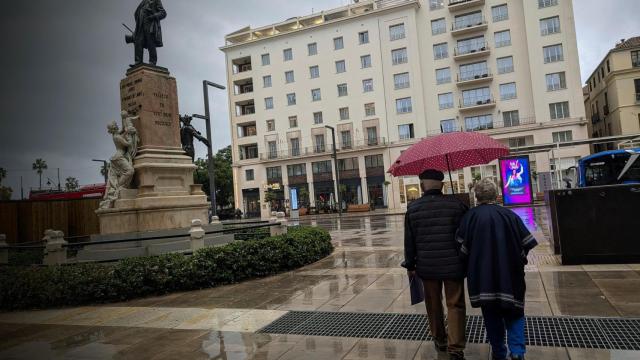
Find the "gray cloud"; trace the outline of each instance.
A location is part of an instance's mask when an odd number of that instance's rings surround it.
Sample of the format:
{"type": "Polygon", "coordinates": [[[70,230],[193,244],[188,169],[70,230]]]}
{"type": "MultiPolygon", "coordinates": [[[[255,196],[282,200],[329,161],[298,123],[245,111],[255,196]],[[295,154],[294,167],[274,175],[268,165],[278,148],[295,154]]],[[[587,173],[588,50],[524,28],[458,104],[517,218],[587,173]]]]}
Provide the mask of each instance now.
{"type": "MultiPolygon", "coordinates": [[[[30,167],[35,158],[41,157],[47,160],[50,169],[44,175],[55,180],[56,168],[61,168],[61,177],[76,176],[83,184],[101,181],[97,165],[91,162],[92,158],[107,159],[114,149],[105,129],[106,123],[119,117],[119,95],[118,84],[132,58],[133,48],[124,44],[122,22],[133,25],[133,11],[140,0],[67,0],[63,1],[33,0],[7,3],[0,14],[0,48],[4,49],[0,61],[3,77],[0,83],[0,110],[0,166],[9,169],[9,177],[6,182],[18,195],[20,176],[24,177],[25,187],[37,186],[38,178],[30,167]]],[[[212,0],[163,0],[169,14],[163,25],[165,47],[159,50],[159,64],[169,68],[178,81],[180,112],[185,113],[203,113],[201,80],[205,79],[225,84],[224,54],[217,49],[224,43],[224,35],[247,25],[260,26],[283,20],[287,18],[346,4],[347,0],[316,1],[312,0],[240,0],[234,1],[212,0]]],[[[619,38],[637,35],[637,15],[640,11],[640,2],[636,0],[610,0],[605,7],[597,0],[574,0],[582,74],[584,79],[619,38]]],[[[215,147],[220,148],[231,143],[226,93],[214,89],[211,94],[215,147]]],[[[205,157],[205,148],[198,147],[196,156],[205,157]]],[[[203,124],[195,123],[203,131],[203,124]]]]}

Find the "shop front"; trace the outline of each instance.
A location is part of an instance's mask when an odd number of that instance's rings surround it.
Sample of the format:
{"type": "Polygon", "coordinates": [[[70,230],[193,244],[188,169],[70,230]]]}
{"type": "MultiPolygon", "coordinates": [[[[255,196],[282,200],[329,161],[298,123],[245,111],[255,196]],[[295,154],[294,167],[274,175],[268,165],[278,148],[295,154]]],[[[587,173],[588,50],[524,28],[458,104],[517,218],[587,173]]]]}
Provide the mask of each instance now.
{"type": "Polygon", "coordinates": [[[373,177],[367,177],[367,187],[369,202],[371,204],[376,208],[381,207],[386,207],[384,182],[385,180],[384,176],[375,176],[373,177]]]}
{"type": "Polygon", "coordinates": [[[335,200],[334,181],[323,181],[321,182],[314,182],[315,207],[318,212],[332,212],[335,207],[336,202],[335,200]]]}
{"type": "Polygon", "coordinates": [[[340,179],[340,188],[342,199],[343,204],[344,204],[343,208],[349,205],[355,205],[362,204],[363,200],[362,194],[361,179],[358,177],[354,178],[340,179]]]}
{"type": "Polygon", "coordinates": [[[242,189],[243,203],[243,213],[245,218],[258,218],[261,216],[260,211],[260,193],[258,188],[251,189],[242,189]]]}

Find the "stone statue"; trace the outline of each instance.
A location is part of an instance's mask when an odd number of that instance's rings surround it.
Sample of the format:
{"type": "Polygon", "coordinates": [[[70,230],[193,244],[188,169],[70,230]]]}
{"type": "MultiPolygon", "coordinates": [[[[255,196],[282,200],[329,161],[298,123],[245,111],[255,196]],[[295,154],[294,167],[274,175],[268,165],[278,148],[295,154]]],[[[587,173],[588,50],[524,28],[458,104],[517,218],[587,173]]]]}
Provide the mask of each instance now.
{"type": "Polygon", "coordinates": [[[120,130],[115,120],[107,126],[108,131],[111,135],[116,148],[116,153],[110,158],[110,166],[108,172],[108,180],[106,187],[105,194],[100,204],[100,209],[105,209],[112,208],[114,203],[119,197],[121,190],[129,188],[133,179],[134,172],[133,161],[136,155],[139,140],[136,128],[133,125],[133,120],[137,119],[137,116],[132,116],[126,111],[122,111],[121,115],[122,119],[122,130],[120,130]]]}
{"type": "Polygon", "coordinates": [[[156,47],[163,47],[162,34],[160,20],[164,19],[167,14],[162,4],[161,0],[142,0],[138,6],[134,14],[136,25],[132,35],[124,37],[127,43],[134,43],[135,53],[135,64],[131,64],[132,67],[143,63],[143,52],[145,48],[149,51],[149,63],[155,66],[157,62],[157,54],[156,47]]]}
{"type": "Polygon", "coordinates": [[[191,157],[193,162],[195,155],[195,151],[193,141],[194,141],[194,137],[200,141],[207,146],[209,146],[209,141],[198,131],[191,125],[192,117],[187,115],[183,115],[185,116],[180,116],[180,121],[182,124],[180,131],[182,147],[185,152],[191,157]]]}

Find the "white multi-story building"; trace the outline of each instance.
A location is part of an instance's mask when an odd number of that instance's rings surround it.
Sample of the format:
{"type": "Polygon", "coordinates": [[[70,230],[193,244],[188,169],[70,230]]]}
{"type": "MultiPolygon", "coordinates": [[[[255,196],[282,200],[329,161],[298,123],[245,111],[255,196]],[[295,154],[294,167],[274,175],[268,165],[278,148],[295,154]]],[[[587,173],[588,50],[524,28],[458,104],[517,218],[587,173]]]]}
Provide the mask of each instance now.
{"type": "MultiPolygon", "coordinates": [[[[274,208],[287,208],[290,188],[297,188],[302,202],[319,209],[333,203],[336,190],[330,126],[335,129],[340,185],[345,203],[401,208],[420,195],[417,177],[394,178],[385,172],[401,152],[424,137],[452,131],[482,131],[514,148],[525,146],[588,138],[583,101],[571,0],[368,0],[258,28],[246,27],[226,36],[222,49],[226,55],[236,206],[250,216],[265,216],[274,208]]],[[[532,168],[538,172],[549,172],[556,166],[569,167],[578,157],[588,154],[589,148],[585,145],[558,149],[551,157],[548,153],[531,154],[532,168]]],[[[497,175],[496,164],[465,169],[454,174],[453,187],[462,192],[474,178],[497,175]]]]}

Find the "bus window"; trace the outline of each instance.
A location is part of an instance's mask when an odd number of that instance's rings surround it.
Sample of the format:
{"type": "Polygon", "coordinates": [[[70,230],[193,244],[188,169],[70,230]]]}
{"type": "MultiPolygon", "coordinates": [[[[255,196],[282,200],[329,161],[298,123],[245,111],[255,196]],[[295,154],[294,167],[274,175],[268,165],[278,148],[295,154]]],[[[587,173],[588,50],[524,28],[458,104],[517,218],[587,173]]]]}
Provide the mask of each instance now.
{"type": "Polygon", "coordinates": [[[605,185],[609,184],[610,177],[604,163],[594,163],[587,165],[585,177],[586,182],[586,186],[592,186],[605,185]]]}
{"type": "Polygon", "coordinates": [[[640,183],[640,158],[637,158],[635,161],[622,177],[620,181],[624,183],[640,183]]]}

